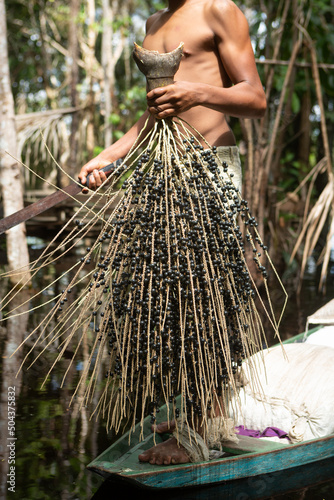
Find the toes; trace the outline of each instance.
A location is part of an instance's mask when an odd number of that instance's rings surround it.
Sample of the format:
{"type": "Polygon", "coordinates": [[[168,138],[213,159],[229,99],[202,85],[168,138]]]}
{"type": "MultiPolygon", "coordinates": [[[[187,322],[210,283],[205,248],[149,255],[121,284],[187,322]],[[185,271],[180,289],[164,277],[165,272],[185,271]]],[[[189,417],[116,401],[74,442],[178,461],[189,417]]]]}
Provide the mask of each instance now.
{"type": "Polygon", "coordinates": [[[160,422],[162,423],[152,425],[152,432],[163,433],[172,432],[175,428],[175,424],[174,420],[173,420],[168,423],[169,422],[160,422]]]}
{"type": "Polygon", "coordinates": [[[170,438],[170,439],[159,444],[149,450],[145,450],[138,457],[141,462],[148,462],[152,465],[163,465],[167,466],[171,464],[173,465],[177,464],[188,463],[189,459],[183,447],[178,446],[175,438],[170,438]]]}
{"type": "Polygon", "coordinates": [[[149,457],[150,458],[148,453],[146,452],[143,453],[138,456],[138,458],[139,460],[144,462],[149,461],[149,457]]]}

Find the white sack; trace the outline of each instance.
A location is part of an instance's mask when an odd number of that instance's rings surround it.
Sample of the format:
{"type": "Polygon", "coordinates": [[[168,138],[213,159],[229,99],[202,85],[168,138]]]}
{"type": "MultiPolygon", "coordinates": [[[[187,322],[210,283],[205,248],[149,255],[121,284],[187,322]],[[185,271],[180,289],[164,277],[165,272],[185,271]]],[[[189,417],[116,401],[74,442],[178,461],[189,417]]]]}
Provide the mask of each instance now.
{"type": "Polygon", "coordinates": [[[320,345],[333,347],[334,349],[334,325],[329,325],[331,326],[326,326],[315,332],[313,334],[306,338],[305,343],[316,345],[320,345]]]}
{"type": "Polygon", "coordinates": [[[272,426],[277,427],[287,432],[292,442],[297,442],[327,435],[334,432],[334,348],[302,343],[300,344],[288,344],[284,346],[284,352],[281,346],[269,349],[252,356],[243,366],[245,376],[249,382],[240,391],[240,405],[234,400],[229,407],[230,416],[234,417],[236,425],[243,425],[247,428],[263,431],[268,427],[272,426]],[[259,374],[259,381],[250,382],[249,363],[255,363],[259,374]]]}

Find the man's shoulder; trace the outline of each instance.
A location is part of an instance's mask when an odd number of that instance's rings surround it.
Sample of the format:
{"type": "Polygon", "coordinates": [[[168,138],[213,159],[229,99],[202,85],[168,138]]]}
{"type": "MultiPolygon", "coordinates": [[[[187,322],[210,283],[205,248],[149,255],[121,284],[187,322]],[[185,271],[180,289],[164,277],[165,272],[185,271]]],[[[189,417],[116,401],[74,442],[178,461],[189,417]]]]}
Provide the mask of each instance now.
{"type": "Polygon", "coordinates": [[[244,31],[248,32],[248,24],[246,19],[243,13],[237,5],[231,0],[210,0],[205,3],[205,7],[208,21],[214,32],[219,31],[225,28],[229,31],[232,27],[238,31],[244,31]]]}
{"type": "Polygon", "coordinates": [[[207,11],[212,15],[220,17],[224,17],[226,20],[230,16],[236,17],[242,16],[243,18],[243,14],[240,9],[233,0],[210,0],[205,3],[207,11]]]}
{"type": "Polygon", "coordinates": [[[146,31],[157,21],[161,18],[161,16],[165,13],[167,9],[163,9],[156,12],[149,17],[146,22],[146,31]]]}

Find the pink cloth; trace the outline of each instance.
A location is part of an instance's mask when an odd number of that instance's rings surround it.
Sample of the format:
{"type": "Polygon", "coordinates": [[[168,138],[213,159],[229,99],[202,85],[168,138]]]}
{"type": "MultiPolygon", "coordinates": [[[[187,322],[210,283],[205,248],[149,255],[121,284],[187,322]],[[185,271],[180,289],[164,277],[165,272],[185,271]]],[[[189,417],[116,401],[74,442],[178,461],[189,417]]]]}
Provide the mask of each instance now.
{"type": "Polygon", "coordinates": [[[257,438],[268,437],[277,437],[281,439],[286,438],[290,439],[288,437],[288,436],[287,432],[275,427],[267,427],[264,431],[248,429],[241,425],[235,428],[237,433],[241,435],[257,438]]]}

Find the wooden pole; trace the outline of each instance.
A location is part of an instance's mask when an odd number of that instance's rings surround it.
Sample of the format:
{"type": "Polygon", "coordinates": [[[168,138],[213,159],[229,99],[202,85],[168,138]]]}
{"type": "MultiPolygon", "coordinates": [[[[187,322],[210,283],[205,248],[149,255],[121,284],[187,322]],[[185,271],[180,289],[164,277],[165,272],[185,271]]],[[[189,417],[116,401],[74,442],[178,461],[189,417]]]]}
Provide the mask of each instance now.
{"type": "MultiPolygon", "coordinates": [[[[258,64],[267,65],[275,65],[288,66],[290,63],[290,61],[281,60],[275,59],[256,59],[256,63],[258,64]]],[[[304,68],[310,68],[314,67],[313,63],[311,63],[300,61],[295,61],[293,66],[304,68]]],[[[317,63],[316,66],[320,69],[326,70],[330,69],[334,69],[334,64],[324,63],[317,63]]]]}

